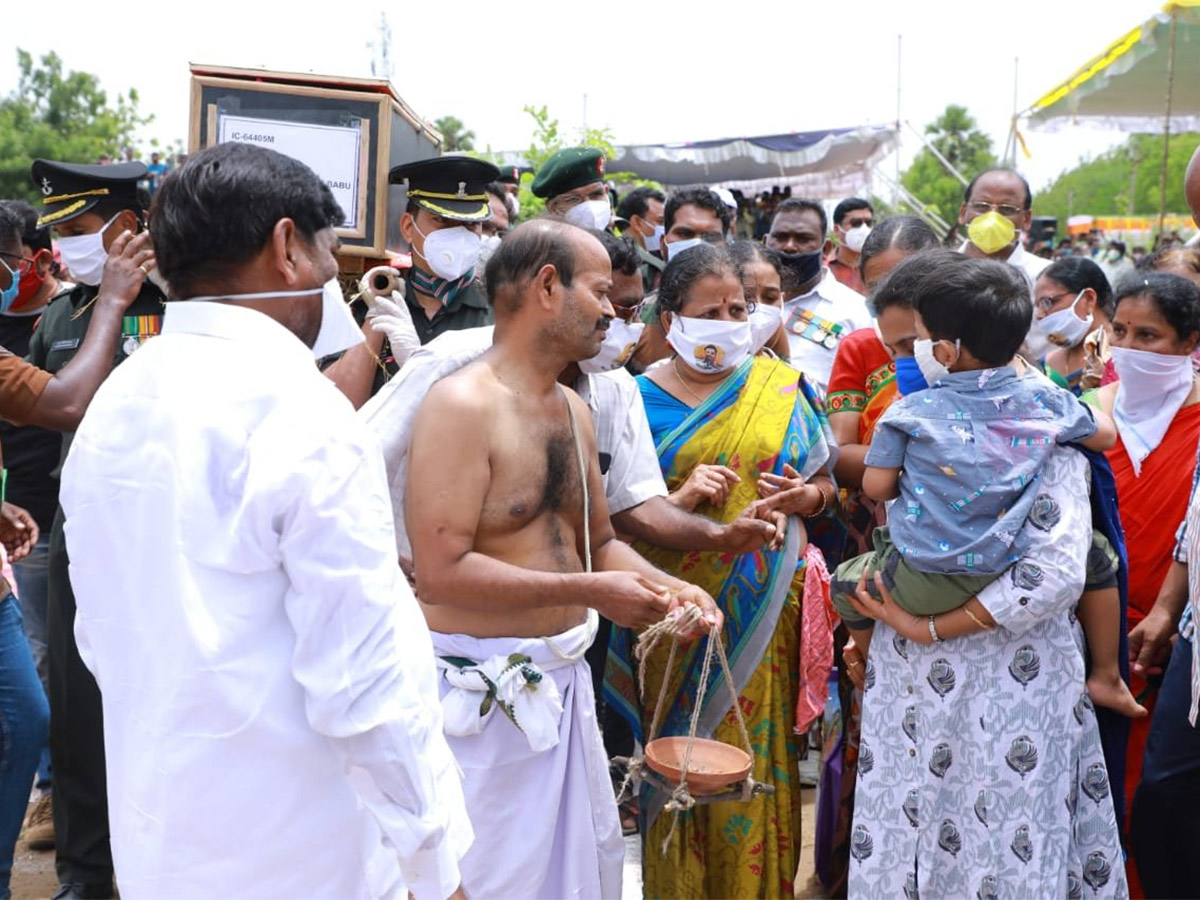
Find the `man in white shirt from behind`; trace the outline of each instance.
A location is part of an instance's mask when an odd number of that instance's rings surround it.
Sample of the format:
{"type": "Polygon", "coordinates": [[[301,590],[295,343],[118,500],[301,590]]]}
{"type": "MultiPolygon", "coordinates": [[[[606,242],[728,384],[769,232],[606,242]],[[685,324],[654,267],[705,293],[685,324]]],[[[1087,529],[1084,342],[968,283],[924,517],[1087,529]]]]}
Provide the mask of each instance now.
{"type": "Polygon", "coordinates": [[[459,892],[459,862],[472,840],[457,769],[444,738],[430,635],[397,562],[389,497],[380,451],[343,396],[316,369],[314,355],[348,346],[332,338],[338,328],[353,336],[340,296],[322,289],[336,274],[338,206],[324,183],[306,165],[261,147],[227,143],[196,154],[158,191],[152,223],[158,266],[174,288],[161,335],[141,349],[94,399],[65,466],[62,487],[80,653],[102,688],[113,854],[122,897],[390,897],[443,898],[459,892]]]}

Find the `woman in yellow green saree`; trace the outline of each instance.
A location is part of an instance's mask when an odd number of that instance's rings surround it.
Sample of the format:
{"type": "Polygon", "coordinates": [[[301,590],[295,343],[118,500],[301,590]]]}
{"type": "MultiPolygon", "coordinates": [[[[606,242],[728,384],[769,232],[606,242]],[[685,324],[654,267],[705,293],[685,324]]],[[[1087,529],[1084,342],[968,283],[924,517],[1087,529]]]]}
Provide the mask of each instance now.
{"type": "MultiPolygon", "coordinates": [[[[754,755],[753,778],[773,786],[775,793],[745,802],[702,804],[682,814],[664,856],[661,845],[671,829],[671,815],[659,815],[665,798],[659,791],[643,791],[644,889],[646,897],[791,897],[800,848],[800,798],[793,736],[800,683],[801,603],[806,536],[801,517],[820,515],[835,498],[835,489],[828,475],[833,443],[821,404],[801,374],[776,358],[754,355],[749,306],[726,250],[701,244],[673,257],[663,274],[657,306],[675,356],[638,379],[664,475],[670,490],[705,496],[695,512],[729,522],[757,500],[789,514],[784,546],[735,557],[717,552],[679,552],[638,544],[637,549],[662,569],[709,590],[725,614],[724,641],[754,755]]],[[[605,698],[624,714],[643,743],[654,711],[639,702],[632,651],[637,635],[614,628],[606,671],[605,698]]],[[[680,647],[669,680],[660,736],[687,734],[701,672],[703,641],[680,647]]],[[[698,735],[742,745],[723,675],[714,666],[699,717],[698,735]]],[[[648,659],[646,696],[649,705],[658,694],[669,649],[664,643],[648,659]]]]}

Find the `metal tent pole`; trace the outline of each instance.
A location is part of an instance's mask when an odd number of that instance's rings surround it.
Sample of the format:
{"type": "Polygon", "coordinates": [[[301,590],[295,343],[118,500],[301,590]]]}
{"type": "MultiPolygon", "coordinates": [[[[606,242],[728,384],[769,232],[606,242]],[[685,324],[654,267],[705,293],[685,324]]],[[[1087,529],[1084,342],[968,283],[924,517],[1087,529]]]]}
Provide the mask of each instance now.
{"type": "Polygon", "coordinates": [[[954,177],[962,184],[964,188],[968,186],[969,182],[961,172],[953,166],[929,139],[921,132],[916,129],[909,120],[905,120],[905,124],[930,152],[939,163],[954,177]]]}
{"type": "Polygon", "coordinates": [[[1171,119],[1176,34],[1177,10],[1172,6],[1168,46],[1166,108],[1164,123],[1164,135],[1162,159],[1160,175],[1160,196],[1158,226],[1158,231],[1160,238],[1164,229],[1169,146],[1171,119]]]}
{"type": "MultiPolygon", "coordinates": [[[[902,35],[897,35],[897,94],[896,121],[895,180],[896,185],[901,184],[901,150],[900,146],[901,134],[901,111],[902,59],[902,35]]],[[[899,205],[899,194],[895,193],[893,200],[895,205],[899,205]]]]}
{"type": "Polygon", "coordinates": [[[1019,57],[1014,57],[1014,75],[1013,110],[1008,141],[1006,145],[1006,164],[1015,170],[1017,165],[1017,140],[1016,135],[1018,116],[1018,89],[1019,57]]]}

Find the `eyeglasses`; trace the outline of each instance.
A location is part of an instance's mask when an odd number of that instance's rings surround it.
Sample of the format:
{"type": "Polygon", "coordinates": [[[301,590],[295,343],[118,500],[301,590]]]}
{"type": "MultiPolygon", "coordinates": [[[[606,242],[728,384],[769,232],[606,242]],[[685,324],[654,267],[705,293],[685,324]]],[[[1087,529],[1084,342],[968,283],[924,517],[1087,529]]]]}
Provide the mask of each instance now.
{"type": "Polygon", "coordinates": [[[15,271],[22,275],[27,274],[32,268],[35,263],[35,259],[15,254],[11,254],[6,252],[0,251],[0,257],[4,263],[11,271],[15,271]]]}
{"type": "Polygon", "coordinates": [[[599,193],[594,197],[568,193],[560,195],[554,201],[557,206],[562,209],[569,209],[589,200],[604,200],[607,196],[607,192],[599,193]]]}
{"type": "Polygon", "coordinates": [[[1025,211],[1024,207],[1006,204],[998,204],[979,201],[973,201],[966,204],[967,211],[978,215],[983,215],[990,211],[994,211],[1007,218],[1012,218],[1023,214],[1025,211]]]}
{"type": "Polygon", "coordinates": [[[1075,293],[1070,291],[1035,299],[1034,304],[1035,308],[1047,312],[1051,311],[1059,299],[1070,296],[1075,296],[1075,293]]]}

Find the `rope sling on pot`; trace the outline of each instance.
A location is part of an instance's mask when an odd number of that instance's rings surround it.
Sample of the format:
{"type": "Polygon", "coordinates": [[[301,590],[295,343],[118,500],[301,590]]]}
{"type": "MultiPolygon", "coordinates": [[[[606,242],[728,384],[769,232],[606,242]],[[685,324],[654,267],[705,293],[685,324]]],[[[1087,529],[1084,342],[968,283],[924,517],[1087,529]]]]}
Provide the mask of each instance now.
{"type": "MultiPolygon", "coordinates": [[[[690,721],[679,780],[662,810],[672,814],[672,825],[660,848],[664,856],[677,828],[680,814],[693,808],[697,803],[688,786],[689,765],[695,743],[699,717],[707,691],[712,661],[715,654],[720,663],[730,694],[743,745],[749,759],[753,762],[754,754],[729,667],[721,633],[714,625],[709,632],[696,699],[690,721]]],[[[664,636],[669,636],[672,642],[646,742],[647,746],[656,738],[662,717],[669,676],[673,669],[679,640],[701,620],[703,614],[699,608],[689,604],[646,629],[638,638],[634,652],[638,662],[639,691],[644,703],[647,659],[664,636]]],[[[633,784],[642,781],[642,771],[645,764],[645,748],[631,761],[621,789],[620,800],[631,796],[633,784]]],[[[740,801],[748,802],[759,786],[750,774],[743,781],[740,801]]]]}

